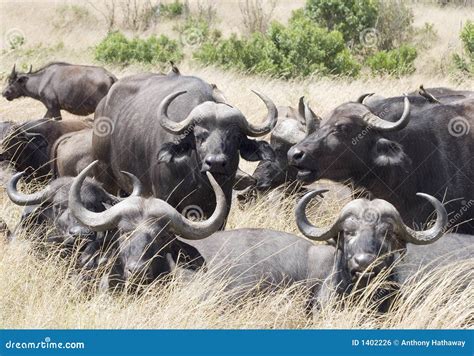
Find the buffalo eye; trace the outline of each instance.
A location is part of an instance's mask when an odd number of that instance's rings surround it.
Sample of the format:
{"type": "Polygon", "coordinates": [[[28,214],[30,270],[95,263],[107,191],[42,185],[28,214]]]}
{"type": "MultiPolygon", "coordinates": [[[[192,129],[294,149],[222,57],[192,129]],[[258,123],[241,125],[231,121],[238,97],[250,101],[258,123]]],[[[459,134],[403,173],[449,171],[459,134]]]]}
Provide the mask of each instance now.
{"type": "Polygon", "coordinates": [[[336,124],[336,125],[335,129],[337,134],[348,134],[349,132],[349,125],[345,124],[336,124]]]}
{"type": "Polygon", "coordinates": [[[208,131],[199,131],[201,132],[195,133],[195,138],[197,143],[201,144],[203,142],[207,139],[209,135],[208,131]]]}
{"type": "Polygon", "coordinates": [[[28,78],[25,76],[21,76],[23,77],[19,77],[17,80],[19,84],[25,84],[28,78]]]}

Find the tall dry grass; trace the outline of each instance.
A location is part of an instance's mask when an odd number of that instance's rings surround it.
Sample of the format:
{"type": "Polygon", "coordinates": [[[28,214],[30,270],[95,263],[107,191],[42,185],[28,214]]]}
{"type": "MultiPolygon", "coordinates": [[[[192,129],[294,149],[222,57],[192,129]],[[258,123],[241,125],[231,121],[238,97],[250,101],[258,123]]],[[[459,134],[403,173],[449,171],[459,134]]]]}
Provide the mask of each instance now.
{"type": "MultiPolygon", "coordinates": [[[[30,241],[32,236],[24,236],[11,244],[0,243],[0,326],[7,328],[375,328],[464,328],[473,325],[473,300],[472,275],[474,261],[459,263],[433,272],[404,287],[392,311],[382,316],[368,309],[364,301],[356,301],[344,306],[338,298],[332,298],[330,305],[312,317],[307,316],[304,309],[306,296],[304,288],[299,286],[282,289],[269,295],[260,295],[230,303],[221,282],[212,281],[205,273],[198,273],[190,283],[177,275],[168,283],[149,286],[144,293],[116,295],[80,292],[71,265],[53,254],[48,257],[38,254],[30,241]],[[467,284],[471,288],[459,288],[467,284]]],[[[277,105],[296,105],[299,97],[305,95],[316,112],[323,116],[340,103],[357,98],[361,93],[372,92],[388,96],[413,90],[423,83],[425,87],[444,86],[474,90],[474,79],[452,78],[438,69],[449,54],[460,47],[458,35],[460,24],[473,17],[470,9],[442,8],[431,5],[415,5],[415,23],[433,22],[439,38],[417,60],[417,71],[406,78],[313,79],[283,81],[222,71],[215,68],[202,68],[188,61],[180,65],[181,72],[198,76],[218,86],[232,103],[254,123],[265,116],[265,106],[249,90],[256,89],[270,96],[277,105]]],[[[92,23],[72,24],[59,32],[50,21],[61,1],[28,2],[3,0],[0,4],[1,32],[17,29],[25,34],[26,45],[34,54],[20,58],[10,53],[3,53],[0,68],[1,75],[8,74],[14,62],[32,63],[36,67],[50,60],[63,60],[75,63],[93,63],[91,48],[107,32],[107,24],[97,19],[92,23]],[[40,46],[55,48],[37,55],[34,49],[40,46]]],[[[241,207],[234,203],[227,228],[258,227],[298,233],[293,217],[294,196],[283,198],[277,194],[270,197],[261,197],[254,203],[241,207]]],[[[30,99],[21,99],[10,102],[0,99],[0,119],[22,121],[41,117],[46,112],[41,103],[30,99]]],[[[243,30],[238,1],[224,1],[217,8],[218,25],[226,33],[243,30]]],[[[329,194],[323,202],[311,211],[312,220],[322,225],[330,222],[346,201],[329,194]]],[[[12,229],[19,220],[21,209],[10,202],[0,187],[0,215],[12,229]]],[[[302,6],[303,1],[287,1],[279,0],[273,14],[274,19],[286,21],[292,10],[302,6]]],[[[153,68],[130,67],[126,68],[109,68],[119,77],[153,68]]],[[[171,33],[172,23],[164,21],[146,32],[171,33]]],[[[242,161],[240,167],[251,174],[256,164],[242,161]]],[[[66,3],[88,6],[86,2],[73,0],[66,3]]],[[[65,113],[66,119],[77,119],[72,115],[65,113]]]]}

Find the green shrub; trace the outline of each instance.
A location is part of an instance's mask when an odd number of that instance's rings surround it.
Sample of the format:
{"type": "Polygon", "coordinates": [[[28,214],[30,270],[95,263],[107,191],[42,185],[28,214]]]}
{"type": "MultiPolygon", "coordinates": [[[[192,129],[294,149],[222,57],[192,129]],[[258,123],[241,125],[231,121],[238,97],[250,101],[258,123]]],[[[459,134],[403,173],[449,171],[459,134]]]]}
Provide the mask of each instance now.
{"type": "Polygon", "coordinates": [[[414,47],[407,45],[400,46],[400,48],[388,51],[380,51],[367,58],[367,63],[373,73],[378,75],[385,74],[400,76],[412,73],[415,69],[414,62],[417,56],[417,51],[414,47]]]}
{"type": "Polygon", "coordinates": [[[472,57],[474,54],[474,22],[470,21],[468,21],[461,31],[461,33],[460,37],[463,43],[466,53],[472,57]]]}
{"type": "Polygon", "coordinates": [[[293,77],[306,76],[313,74],[326,75],[343,75],[354,76],[358,74],[360,68],[359,64],[355,61],[346,47],[341,33],[337,31],[331,31],[318,27],[310,19],[301,17],[291,20],[287,28],[278,22],[272,23],[266,34],[257,32],[246,38],[239,38],[234,33],[230,38],[212,43],[204,43],[200,50],[194,53],[194,57],[202,63],[207,64],[216,64],[225,68],[234,68],[238,70],[287,78],[293,77]]]}
{"type": "Polygon", "coordinates": [[[377,20],[378,10],[378,0],[307,0],[305,10],[305,14],[311,19],[322,26],[332,30],[336,30],[342,33],[345,40],[355,43],[359,43],[360,35],[365,29],[374,28],[377,20]]]}
{"type": "Polygon", "coordinates": [[[178,62],[182,59],[183,55],[177,42],[163,35],[157,37],[153,35],[145,39],[141,39],[137,37],[129,39],[119,32],[114,32],[109,34],[106,38],[97,45],[95,49],[95,59],[103,62],[126,65],[132,63],[151,63],[155,64],[166,63],[170,61],[178,62]]]}
{"type": "Polygon", "coordinates": [[[465,55],[457,53],[453,54],[453,61],[456,68],[461,71],[469,73],[474,74],[474,22],[468,21],[461,31],[460,36],[461,40],[463,44],[465,55]]]}
{"type": "Polygon", "coordinates": [[[158,7],[159,12],[161,16],[168,18],[175,18],[182,15],[185,11],[185,4],[178,0],[175,0],[174,2],[166,4],[164,3],[160,3],[158,7]]]}

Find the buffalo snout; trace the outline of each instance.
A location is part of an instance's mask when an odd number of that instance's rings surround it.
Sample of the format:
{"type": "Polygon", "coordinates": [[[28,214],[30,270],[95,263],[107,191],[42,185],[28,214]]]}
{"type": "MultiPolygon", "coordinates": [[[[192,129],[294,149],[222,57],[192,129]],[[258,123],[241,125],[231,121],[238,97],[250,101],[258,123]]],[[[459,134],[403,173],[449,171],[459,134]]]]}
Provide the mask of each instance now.
{"type": "Polygon", "coordinates": [[[228,160],[226,156],[221,154],[216,154],[218,155],[208,155],[206,156],[202,165],[202,171],[204,172],[208,171],[214,173],[226,173],[227,171],[227,166],[228,160]]]}

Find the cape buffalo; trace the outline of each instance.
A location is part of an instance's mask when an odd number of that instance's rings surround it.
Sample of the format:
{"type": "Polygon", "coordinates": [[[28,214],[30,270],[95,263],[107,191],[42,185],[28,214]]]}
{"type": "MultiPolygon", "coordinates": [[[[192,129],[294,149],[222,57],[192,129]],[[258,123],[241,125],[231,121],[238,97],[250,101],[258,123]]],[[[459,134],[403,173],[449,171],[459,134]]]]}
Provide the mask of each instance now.
{"type": "Polygon", "coordinates": [[[49,177],[51,172],[51,163],[55,156],[54,149],[56,141],[63,135],[68,133],[90,128],[93,123],[89,121],[67,120],[58,121],[50,119],[38,119],[14,125],[7,136],[2,143],[3,149],[2,158],[11,162],[16,170],[25,172],[25,178],[28,180],[35,178],[45,179],[49,177]]]}
{"type": "Polygon", "coordinates": [[[129,182],[121,178],[120,171],[127,171],[137,176],[143,184],[145,195],[151,195],[167,201],[181,212],[190,207],[201,216],[210,216],[215,208],[215,203],[207,198],[212,195],[212,190],[204,172],[212,172],[226,195],[227,212],[230,207],[232,190],[240,156],[249,161],[274,159],[274,153],[268,142],[252,140],[246,136],[257,137],[269,133],[276,123],[277,110],[272,101],[262,94],[257,94],[264,102],[268,109],[267,119],[262,125],[254,125],[248,122],[241,112],[221,100],[221,96],[215,94],[215,87],[198,78],[172,72],[168,75],[142,74],[122,79],[116,83],[99,105],[95,114],[95,126],[93,140],[94,158],[100,160],[95,176],[113,193],[119,187],[126,191],[130,190],[129,182]]]}
{"type": "MultiPolygon", "coordinates": [[[[32,194],[26,194],[22,193],[17,190],[17,184],[25,172],[19,172],[12,177],[7,186],[7,194],[12,202],[25,208],[20,222],[15,230],[16,235],[19,229],[26,228],[30,230],[44,227],[47,234],[44,240],[48,242],[57,242],[68,246],[72,245],[77,238],[85,239],[91,241],[96,239],[96,232],[90,229],[78,221],[71,212],[69,205],[69,191],[73,181],[73,177],[63,177],[53,181],[40,191],[32,194]]],[[[81,198],[84,204],[89,210],[97,212],[104,211],[106,206],[112,205],[116,203],[118,198],[114,197],[108,193],[96,182],[91,179],[87,179],[81,190],[81,198]]],[[[37,231],[34,235],[40,235],[37,231]]]]}
{"type": "MultiPolygon", "coordinates": [[[[313,197],[325,191],[314,191],[306,194],[299,202],[295,211],[298,228],[307,237],[315,241],[327,241],[331,239],[337,239],[336,247],[332,247],[332,252],[326,247],[325,255],[319,254],[319,266],[324,268],[317,273],[327,275],[314,288],[314,297],[321,303],[334,292],[341,294],[347,293],[356,288],[364,288],[381,273],[388,271],[383,277],[388,281],[396,283],[391,288],[396,288],[417,272],[421,267],[428,266],[430,270],[437,266],[446,265],[452,262],[474,258],[473,236],[458,234],[444,234],[448,221],[447,213],[442,203],[432,196],[421,193],[416,194],[427,200],[436,210],[436,221],[432,227],[424,231],[415,231],[405,225],[400,215],[394,206],[385,200],[377,199],[370,201],[366,199],[356,199],[346,205],[332,225],[324,228],[315,226],[309,222],[305,212],[306,207],[313,197]]],[[[379,305],[381,310],[386,310],[390,301],[389,297],[379,305]]],[[[376,293],[377,298],[384,298],[386,290],[381,290],[376,293]]]]}
{"type": "Polygon", "coordinates": [[[92,153],[92,129],[83,129],[83,130],[71,132],[63,135],[54,143],[51,154],[51,171],[54,177],[58,177],[69,176],[73,177],[78,175],[83,169],[93,162],[92,153]]]}
{"type": "Polygon", "coordinates": [[[216,197],[215,210],[208,220],[200,221],[193,221],[180,214],[177,210],[165,201],[152,197],[142,197],[143,187],[138,178],[129,173],[125,173],[133,182],[133,193],[105,211],[99,212],[92,211],[84,204],[81,191],[85,178],[92,170],[98,161],[94,161],[73,180],[69,195],[69,207],[74,216],[83,224],[93,231],[103,232],[111,230],[117,230],[118,248],[118,257],[108,287],[113,287],[125,281],[133,281],[150,282],[162,275],[171,271],[168,254],[174,262],[179,260],[189,262],[188,267],[195,268],[202,265],[202,259],[195,249],[185,242],[205,238],[220,228],[223,224],[227,214],[225,196],[220,186],[209,172],[206,173],[216,197]],[[175,239],[175,235],[183,236],[184,242],[175,239]]]}
{"type": "Polygon", "coordinates": [[[458,232],[473,233],[474,203],[474,162],[471,157],[474,150],[474,131],[469,129],[474,125],[474,99],[467,99],[446,104],[432,104],[422,109],[415,105],[412,113],[410,109],[411,98],[394,98],[381,102],[372,108],[361,103],[345,103],[333,110],[318,131],[310,135],[289,150],[288,161],[299,170],[298,179],[308,182],[323,178],[339,181],[352,180],[356,186],[366,188],[376,197],[385,199],[394,205],[409,225],[426,223],[431,212],[430,206],[417,199],[415,193],[422,190],[444,201],[450,214],[450,227],[457,227],[458,232]],[[399,119],[394,118],[393,112],[399,115],[399,119]]]}
{"type": "Polygon", "coordinates": [[[261,161],[257,166],[252,176],[257,181],[256,186],[257,190],[263,191],[277,187],[287,182],[296,181],[297,169],[288,165],[287,152],[294,145],[304,139],[305,136],[311,134],[319,128],[320,120],[304,101],[304,97],[300,97],[299,102],[298,109],[291,107],[282,106],[278,107],[278,121],[270,136],[270,143],[274,151],[276,156],[274,161],[261,161]]]}
{"type": "Polygon", "coordinates": [[[14,65],[8,80],[8,83],[2,94],[6,99],[10,101],[20,97],[29,97],[41,101],[47,109],[47,111],[44,117],[49,118],[61,119],[61,114],[60,110],[65,110],[76,115],[86,116],[94,112],[101,99],[106,95],[110,88],[117,80],[115,76],[103,68],[94,66],[75,65],[59,62],[52,62],[33,72],[23,73],[17,72],[14,65]]]}

